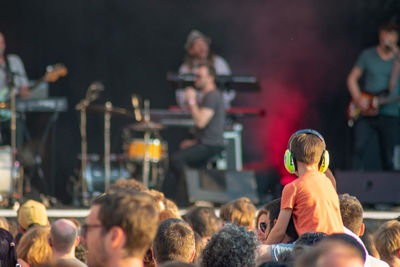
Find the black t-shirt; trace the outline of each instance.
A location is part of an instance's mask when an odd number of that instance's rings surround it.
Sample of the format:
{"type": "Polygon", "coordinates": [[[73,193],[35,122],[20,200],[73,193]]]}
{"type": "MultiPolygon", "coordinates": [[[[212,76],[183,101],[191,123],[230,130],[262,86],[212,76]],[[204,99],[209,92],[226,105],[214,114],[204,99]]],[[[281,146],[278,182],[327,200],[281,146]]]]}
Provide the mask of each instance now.
{"type": "Polygon", "coordinates": [[[200,143],[208,145],[223,146],[223,136],[225,120],[225,109],[221,92],[217,88],[207,93],[203,98],[199,106],[200,108],[205,107],[213,110],[214,114],[213,116],[206,126],[202,129],[198,129],[197,136],[200,143]]]}

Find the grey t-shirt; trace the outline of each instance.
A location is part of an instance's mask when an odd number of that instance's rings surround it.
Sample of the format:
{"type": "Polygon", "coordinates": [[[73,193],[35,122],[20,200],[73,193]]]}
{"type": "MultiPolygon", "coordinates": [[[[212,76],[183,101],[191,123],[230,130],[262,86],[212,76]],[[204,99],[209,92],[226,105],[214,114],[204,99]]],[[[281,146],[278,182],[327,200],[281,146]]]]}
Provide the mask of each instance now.
{"type": "MultiPolygon", "coordinates": [[[[8,56],[7,54],[7,60],[9,65],[9,69],[14,73],[14,84],[16,88],[16,93],[18,93],[18,89],[23,86],[28,86],[28,81],[23,63],[19,56],[13,54],[9,54],[8,56]]],[[[4,65],[0,65],[0,101],[6,101],[9,96],[9,90],[7,86],[6,73],[6,68],[5,63],[4,65]]]]}
{"type": "MultiPolygon", "coordinates": [[[[371,47],[363,51],[356,62],[356,66],[363,70],[363,75],[365,79],[364,84],[365,91],[369,93],[376,94],[381,92],[388,88],[394,62],[396,57],[390,60],[384,61],[379,55],[375,47],[371,47]]],[[[380,106],[380,114],[384,115],[393,116],[399,116],[399,107],[397,102],[380,106]]],[[[398,81],[393,91],[388,96],[400,95],[400,85],[398,81]]]]}
{"type": "Polygon", "coordinates": [[[206,126],[202,129],[197,129],[197,138],[201,144],[219,146],[223,146],[223,136],[225,120],[225,109],[223,100],[221,92],[217,89],[214,89],[203,96],[203,98],[199,105],[200,108],[205,107],[213,110],[214,114],[213,116],[206,126]]]}

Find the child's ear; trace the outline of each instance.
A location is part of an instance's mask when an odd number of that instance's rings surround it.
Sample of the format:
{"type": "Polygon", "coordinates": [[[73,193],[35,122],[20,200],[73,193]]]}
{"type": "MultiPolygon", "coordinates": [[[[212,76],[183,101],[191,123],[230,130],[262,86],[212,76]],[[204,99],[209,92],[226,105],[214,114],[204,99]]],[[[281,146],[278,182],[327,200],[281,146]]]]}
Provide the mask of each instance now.
{"type": "Polygon", "coordinates": [[[277,219],[274,219],[273,221],[273,225],[275,225],[277,221],[277,219]]]}

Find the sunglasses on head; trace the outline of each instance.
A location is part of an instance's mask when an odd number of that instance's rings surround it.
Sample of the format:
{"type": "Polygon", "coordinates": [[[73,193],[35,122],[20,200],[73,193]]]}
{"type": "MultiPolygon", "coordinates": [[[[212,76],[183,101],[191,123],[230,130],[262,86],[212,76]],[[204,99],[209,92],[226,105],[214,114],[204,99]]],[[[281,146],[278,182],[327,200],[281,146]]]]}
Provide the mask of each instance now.
{"type": "Polygon", "coordinates": [[[265,233],[267,226],[265,222],[261,222],[259,225],[259,229],[264,233],[265,233]]]}

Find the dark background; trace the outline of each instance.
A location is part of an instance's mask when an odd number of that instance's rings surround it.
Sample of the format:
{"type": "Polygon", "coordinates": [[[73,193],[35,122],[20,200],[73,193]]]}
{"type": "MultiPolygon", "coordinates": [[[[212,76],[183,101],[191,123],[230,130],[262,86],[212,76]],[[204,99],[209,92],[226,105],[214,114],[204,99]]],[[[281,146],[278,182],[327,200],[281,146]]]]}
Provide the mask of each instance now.
{"type": "MultiPolygon", "coordinates": [[[[106,89],[97,103],[103,103],[108,99],[115,106],[131,108],[129,98],[133,92],[151,100],[151,108],[166,108],[175,103],[174,94],[165,79],[166,71],[176,71],[181,63],[184,55],[183,46],[187,35],[191,29],[197,29],[212,37],[212,49],[228,60],[234,74],[255,74],[261,79],[262,91],[258,93],[240,93],[233,105],[265,108],[268,115],[264,118],[251,118],[240,121],[244,124],[243,139],[243,151],[245,163],[259,172],[267,173],[271,169],[282,175],[282,156],[291,133],[299,128],[316,128],[325,136],[332,159],[332,167],[344,169],[349,167],[351,132],[346,125],[345,111],[349,96],[345,83],[346,77],[361,50],[377,43],[377,27],[382,21],[399,18],[400,2],[395,0],[385,0],[265,1],[215,1],[159,0],[135,1],[121,0],[17,1],[0,1],[0,30],[6,36],[7,52],[20,54],[30,79],[35,79],[43,75],[46,65],[61,62],[69,68],[68,76],[51,85],[51,96],[67,96],[69,103],[69,111],[61,114],[57,123],[56,172],[55,181],[49,181],[56,187],[56,195],[67,201],[65,190],[68,179],[77,165],[77,155],[80,151],[79,114],[73,108],[84,95],[90,83],[95,80],[103,81],[106,89]]],[[[103,116],[88,114],[89,153],[103,153],[103,116]]],[[[123,128],[134,120],[114,117],[112,123],[112,152],[122,152],[121,132],[123,128]]],[[[43,121],[30,126],[32,132],[41,132],[43,121]]],[[[170,130],[166,135],[166,140],[174,135],[170,130]]]]}

